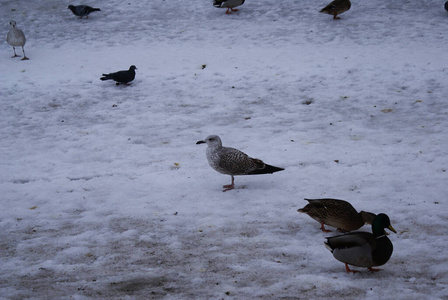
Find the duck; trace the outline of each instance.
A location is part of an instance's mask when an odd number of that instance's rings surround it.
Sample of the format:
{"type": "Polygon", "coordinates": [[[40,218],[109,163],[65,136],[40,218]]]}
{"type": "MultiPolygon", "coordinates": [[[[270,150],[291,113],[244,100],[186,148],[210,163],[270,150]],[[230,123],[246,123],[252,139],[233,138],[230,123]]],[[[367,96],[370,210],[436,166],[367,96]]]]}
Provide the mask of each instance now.
{"type": "Polygon", "coordinates": [[[330,3],[319,12],[333,15],[333,19],[341,19],[337,15],[341,14],[347,11],[351,8],[351,2],[348,0],[336,0],[330,3]]]}
{"type": "Polygon", "coordinates": [[[245,0],[214,0],[212,5],[218,8],[227,8],[226,14],[230,14],[233,12],[238,11],[238,9],[235,9],[235,7],[240,6],[243,4],[244,4],[245,0]]]}
{"type": "Polygon", "coordinates": [[[324,225],[328,225],[337,228],[338,231],[345,232],[356,230],[366,224],[371,224],[376,215],[373,213],[362,211],[358,212],[350,203],[344,200],[327,198],[321,199],[305,199],[310,203],[298,210],[298,212],[305,213],[321,224],[321,230],[324,232],[331,232],[331,230],[327,230],[324,225]]]}
{"type": "Polygon", "coordinates": [[[324,242],[326,248],[331,251],[334,257],[345,264],[346,270],[349,273],[357,273],[360,271],[352,270],[348,266],[364,267],[373,272],[379,271],[382,269],[376,269],[372,267],[383,265],[388,262],[393,252],[393,245],[386,234],[384,229],[386,228],[397,234],[395,229],[391,225],[389,217],[385,213],[380,213],[372,220],[372,233],[366,232],[351,232],[346,234],[330,237],[324,242]]]}

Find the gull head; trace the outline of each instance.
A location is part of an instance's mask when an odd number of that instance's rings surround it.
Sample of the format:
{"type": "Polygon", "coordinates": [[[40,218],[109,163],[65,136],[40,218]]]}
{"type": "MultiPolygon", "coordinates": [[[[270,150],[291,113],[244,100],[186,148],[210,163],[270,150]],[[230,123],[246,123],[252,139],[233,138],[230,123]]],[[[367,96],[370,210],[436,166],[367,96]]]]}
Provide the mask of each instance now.
{"type": "Polygon", "coordinates": [[[222,143],[220,137],[216,135],[210,135],[205,139],[197,142],[196,144],[201,144],[205,143],[210,147],[221,147],[222,145],[222,143]]]}

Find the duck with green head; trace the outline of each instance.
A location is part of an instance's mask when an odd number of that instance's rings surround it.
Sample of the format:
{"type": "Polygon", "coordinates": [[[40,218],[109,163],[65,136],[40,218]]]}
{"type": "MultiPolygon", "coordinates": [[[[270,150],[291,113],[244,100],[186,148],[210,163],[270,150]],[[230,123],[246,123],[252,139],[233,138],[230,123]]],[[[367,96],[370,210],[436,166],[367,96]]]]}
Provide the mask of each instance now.
{"type": "Polygon", "coordinates": [[[371,271],[378,271],[381,269],[375,269],[371,267],[384,265],[391,257],[393,250],[392,242],[388,238],[384,229],[387,228],[396,234],[396,230],[391,226],[389,217],[385,214],[381,213],[374,218],[372,224],[372,233],[364,232],[353,232],[342,235],[332,237],[328,237],[326,242],[324,242],[326,248],[330,250],[335,258],[345,264],[347,272],[359,272],[350,269],[348,265],[367,268],[371,271]]]}

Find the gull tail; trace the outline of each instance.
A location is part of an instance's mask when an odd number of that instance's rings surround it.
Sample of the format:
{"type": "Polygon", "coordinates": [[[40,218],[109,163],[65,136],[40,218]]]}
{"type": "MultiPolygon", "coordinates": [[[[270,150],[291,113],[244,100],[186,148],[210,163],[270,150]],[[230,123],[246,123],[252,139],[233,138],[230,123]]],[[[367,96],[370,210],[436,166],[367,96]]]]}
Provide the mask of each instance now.
{"type": "Polygon", "coordinates": [[[250,172],[249,174],[253,175],[262,174],[271,174],[279,171],[283,171],[284,169],[285,168],[276,167],[271,165],[265,164],[264,163],[264,168],[257,169],[250,172]]]}

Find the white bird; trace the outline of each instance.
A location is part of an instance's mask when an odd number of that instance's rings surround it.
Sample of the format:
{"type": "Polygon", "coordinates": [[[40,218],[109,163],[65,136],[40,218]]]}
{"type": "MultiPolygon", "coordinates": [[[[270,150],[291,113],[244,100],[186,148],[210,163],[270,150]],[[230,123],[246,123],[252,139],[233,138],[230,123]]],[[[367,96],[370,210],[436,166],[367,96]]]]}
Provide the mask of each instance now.
{"type": "Polygon", "coordinates": [[[220,173],[230,175],[232,179],[231,185],[223,185],[224,191],[234,189],[234,175],[247,175],[266,174],[284,170],[285,169],[265,164],[262,160],[249,157],[248,155],[237,149],[227,147],[223,147],[220,137],[216,135],[211,135],[204,140],[198,141],[196,144],[206,143],[208,146],[206,151],[206,155],[209,165],[215,170],[220,173]]]}
{"type": "Polygon", "coordinates": [[[25,36],[22,30],[18,29],[15,21],[10,21],[10,27],[11,27],[7,35],[7,43],[13,47],[14,55],[13,57],[20,57],[20,55],[17,55],[15,51],[15,47],[22,47],[23,55],[22,61],[23,60],[27,60],[30,58],[27,58],[25,54],[24,47],[26,40],[25,36]]]}

